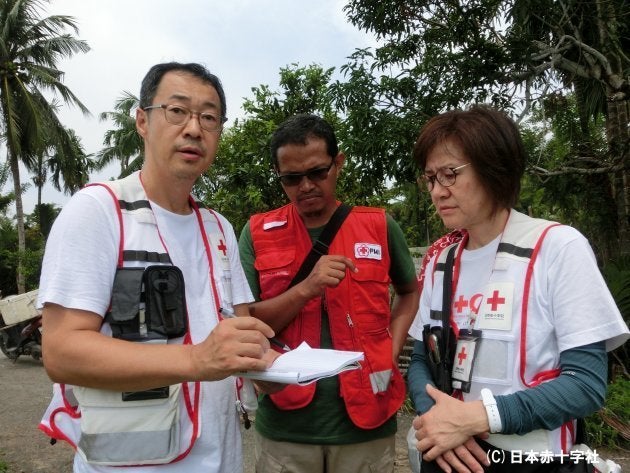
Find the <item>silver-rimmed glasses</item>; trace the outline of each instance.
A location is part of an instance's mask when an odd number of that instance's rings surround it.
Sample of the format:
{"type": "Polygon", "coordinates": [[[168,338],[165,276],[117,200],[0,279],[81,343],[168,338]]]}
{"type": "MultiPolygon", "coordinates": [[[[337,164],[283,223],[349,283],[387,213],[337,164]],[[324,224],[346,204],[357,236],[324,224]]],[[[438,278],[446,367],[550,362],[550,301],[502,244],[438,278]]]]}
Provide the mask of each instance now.
{"type": "Polygon", "coordinates": [[[163,109],[166,121],[171,124],[178,126],[185,126],[193,115],[197,115],[199,124],[202,129],[212,132],[219,131],[223,128],[223,124],[227,119],[217,114],[208,112],[198,112],[181,105],[169,104],[160,104],[144,107],[142,110],[163,109]]]}

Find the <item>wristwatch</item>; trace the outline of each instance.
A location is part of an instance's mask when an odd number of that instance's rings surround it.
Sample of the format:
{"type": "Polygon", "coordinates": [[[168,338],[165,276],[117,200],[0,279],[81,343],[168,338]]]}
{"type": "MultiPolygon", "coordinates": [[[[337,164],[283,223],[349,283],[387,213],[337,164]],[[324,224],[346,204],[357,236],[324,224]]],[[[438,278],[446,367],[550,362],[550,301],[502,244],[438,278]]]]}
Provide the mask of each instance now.
{"type": "Polygon", "coordinates": [[[481,391],[482,402],[486,410],[489,424],[490,433],[500,433],[502,430],[502,424],[501,419],[497,405],[496,401],[490,389],[484,388],[481,391]]]}

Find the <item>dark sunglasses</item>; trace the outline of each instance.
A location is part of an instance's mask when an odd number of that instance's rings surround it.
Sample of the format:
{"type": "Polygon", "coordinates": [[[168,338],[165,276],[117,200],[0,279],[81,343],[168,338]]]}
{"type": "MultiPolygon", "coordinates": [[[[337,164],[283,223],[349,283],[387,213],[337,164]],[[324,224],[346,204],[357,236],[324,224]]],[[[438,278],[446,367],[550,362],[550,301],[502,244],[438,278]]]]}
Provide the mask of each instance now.
{"type": "Polygon", "coordinates": [[[334,158],[329,166],[324,167],[312,169],[304,173],[295,173],[279,174],[277,175],[281,183],[286,186],[295,186],[301,183],[303,178],[305,177],[311,181],[316,182],[324,180],[328,177],[329,172],[331,168],[334,164],[334,158]]]}

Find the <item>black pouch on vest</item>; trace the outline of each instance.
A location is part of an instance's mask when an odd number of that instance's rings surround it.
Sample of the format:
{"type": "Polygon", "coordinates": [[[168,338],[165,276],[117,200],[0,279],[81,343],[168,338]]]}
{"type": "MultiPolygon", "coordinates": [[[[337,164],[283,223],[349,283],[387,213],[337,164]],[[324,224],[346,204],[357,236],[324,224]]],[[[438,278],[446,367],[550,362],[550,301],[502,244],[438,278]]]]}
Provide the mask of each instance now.
{"type": "Polygon", "coordinates": [[[112,291],[111,307],[105,319],[111,326],[113,337],[131,341],[142,341],[142,339],[147,339],[146,333],[141,336],[140,325],[140,315],[141,305],[144,312],[143,289],[143,281],[144,268],[118,268],[115,274],[112,291]]]}
{"type": "Polygon", "coordinates": [[[145,292],[145,301],[148,326],[148,331],[169,338],[183,337],[187,331],[187,316],[183,274],[177,266],[166,266],[156,265],[145,268],[143,279],[145,292]]]}
{"type": "Polygon", "coordinates": [[[106,318],[112,328],[113,337],[133,341],[163,340],[184,336],[187,331],[187,315],[185,299],[184,280],[180,269],[174,266],[153,265],[146,268],[121,268],[117,269],[113,285],[111,309],[106,318]]]}
{"type": "MultiPolygon", "coordinates": [[[[111,309],[106,318],[110,325],[113,337],[129,341],[166,343],[167,339],[184,336],[187,330],[187,317],[183,276],[179,268],[172,266],[155,266],[144,268],[117,268],[113,285],[111,309]]],[[[169,385],[142,391],[122,392],[122,401],[136,401],[169,398],[169,385]]]]}
{"type": "Polygon", "coordinates": [[[456,339],[453,331],[450,325],[452,296],[452,274],[453,270],[456,245],[453,245],[448,251],[443,271],[444,271],[442,302],[442,310],[440,316],[442,322],[441,326],[436,326],[432,327],[428,324],[423,326],[423,341],[425,348],[427,364],[431,373],[434,383],[439,390],[450,395],[453,390],[451,374],[454,357],[454,342],[456,339]]]}
{"type": "Polygon", "coordinates": [[[451,394],[453,389],[452,385],[451,372],[453,360],[453,352],[452,347],[449,347],[449,353],[446,352],[446,341],[443,336],[443,331],[442,327],[436,326],[431,327],[429,324],[423,326],[423,341],[425,348],[425,353],[426,363],[431,373],[432,379],[437,388],[443,392],[451,394]]]}

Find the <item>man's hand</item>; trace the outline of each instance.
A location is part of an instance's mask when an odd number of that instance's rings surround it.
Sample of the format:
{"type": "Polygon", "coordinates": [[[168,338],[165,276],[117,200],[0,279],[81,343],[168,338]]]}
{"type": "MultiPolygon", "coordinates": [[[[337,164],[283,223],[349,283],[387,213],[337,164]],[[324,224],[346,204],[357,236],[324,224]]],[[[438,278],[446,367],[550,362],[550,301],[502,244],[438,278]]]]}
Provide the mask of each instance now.
{"type": "MultiPolygon", "coordinates": [[[[272,394],[280,391],[288,385],[284,384],[270,381],[252,380],[257,392],[268,394],[272,394]]],[[[280,354],[274,350],[268,350],[265,354],[263,358],[268,361],[270,366],[280,354]]]]}
{"type": "Polygon", "coordinates": [[[439,456],[464,444],[474,435],[488,432],[489,428],[486,412],[481,401],[464,402],[456,399],[440,391],[431,385],[426,385],[426,391],[436,401],[435,405],[424,414],[414,419],[413,423],[418,441],[417,447],[423,454],[423,458],[428,461],[435,460],[439,456]]]}
{"type": "Polygon", "coordinates": [[[257,370],[264,370],[273,362],[272,355],[266,355],[270,350],[269,340],[274,334],[273,330],[265,323],[253,317],[245,316],[225,319],[220,322],[203,342],[192,346],[191,351],[191,360],[194,372],[198,374],[194,379],[199,380],[220,380],[238,371],[257,370]]]}
{"type": "Polygon", "coordinates": [[[317,262],[308,276],[301,284],[305,291],[308,299],[315,297],[320,296],[327,287],[336,287],[345,278],[347,269],[353,272],[358,271],[352,260],[344,256],[338,255],[323,255],[317,262]]]}

